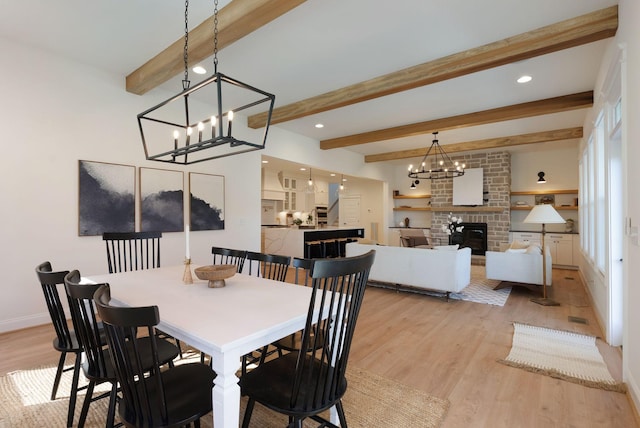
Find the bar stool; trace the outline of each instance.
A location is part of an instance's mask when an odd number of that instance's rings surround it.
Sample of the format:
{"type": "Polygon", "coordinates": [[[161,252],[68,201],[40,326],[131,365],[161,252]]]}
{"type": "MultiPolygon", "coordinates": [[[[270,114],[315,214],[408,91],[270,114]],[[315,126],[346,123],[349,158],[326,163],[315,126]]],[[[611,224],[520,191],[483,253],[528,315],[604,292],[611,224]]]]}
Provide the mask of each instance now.
{"type": "Polygon", "coordinates": [[[325,255],[324,246],[322,245],[322,241],[307,241],[306,244],[306,258],[310,259],[315,258],[322,258],[326,257],[325,255]]]}
{"type": "Polygon", "coordinates": [[[339,255],[339,247],[338,240],[332,239],[321,240],[323,247],[324,258],[331,258],[338,257],[339,255]]]}

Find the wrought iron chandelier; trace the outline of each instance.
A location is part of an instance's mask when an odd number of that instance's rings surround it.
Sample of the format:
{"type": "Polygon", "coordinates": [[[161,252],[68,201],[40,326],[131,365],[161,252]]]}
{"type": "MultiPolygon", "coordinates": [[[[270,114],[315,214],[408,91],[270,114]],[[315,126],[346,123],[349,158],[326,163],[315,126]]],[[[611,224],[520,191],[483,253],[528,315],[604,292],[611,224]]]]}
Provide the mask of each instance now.
{"type": "Polygon", "coordinates": [[[434,137],[432,144],[423,158],[421,163],[420,168],[414,168],[413,165],[409,165],[408,172],[408,177],[412,179],[411,188],[415,188],[419,183],[419,179],[428,179],[433,180],[458,177],[464,175],[465,164],[457,161],[453,161],[440,145],[437,138],[438,131],[432,133],[434,137]],[[432,159],[428,159],[431,154],[432,159]]]}
{"type": "Polygon", "coordinates": [[[268,93],[218,72],[218,0],[214,1],[214,45],[213,56],[214,74],[191,88],[188,72],[188,0],[185,1],[184,79],[182,81],[182,92],[141,113],[137,117],[146,159],[156,161],[186,165],[252,151],[264,149],[268,132],[275,100],[275,95],[268,93]],[[247,142],[232,135],[232,125],[235,113],[262,105],[268,102],[269,108],[266,118],[262,140],[258,143],[247,142]],[[226,91],[223,98],[223,87],[226,91]]]}

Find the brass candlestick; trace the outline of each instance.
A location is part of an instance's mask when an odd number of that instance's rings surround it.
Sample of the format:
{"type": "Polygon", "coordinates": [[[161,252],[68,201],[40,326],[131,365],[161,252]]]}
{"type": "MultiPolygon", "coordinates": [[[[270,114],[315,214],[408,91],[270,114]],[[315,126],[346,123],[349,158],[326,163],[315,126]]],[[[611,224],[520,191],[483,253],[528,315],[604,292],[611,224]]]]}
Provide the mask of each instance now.
{"type": "Polygon", "coordinates": [[[185,258],[184,265],[185,263],[185,268],[183,276],[183,283],[186,284],[193,284],[193,281],[190,264],[191,266],[191,259],[189,258],[185,258]]]}

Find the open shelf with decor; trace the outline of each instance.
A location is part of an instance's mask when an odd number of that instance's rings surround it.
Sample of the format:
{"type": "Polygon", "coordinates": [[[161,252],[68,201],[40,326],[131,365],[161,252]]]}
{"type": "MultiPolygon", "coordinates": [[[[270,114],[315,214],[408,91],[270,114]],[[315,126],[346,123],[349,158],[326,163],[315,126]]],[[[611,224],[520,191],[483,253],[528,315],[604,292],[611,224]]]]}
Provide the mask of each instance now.
{"type": "MultiPolygon", "coordinates": [[[[394,200],[403,200],[410,199],[415,200],[428,199],[432,198],[430,194],[420,194],[404,195],[394,194],[393,197],[394,200]]],[[[421,206],[417,207],[404,205],[400,205],[393,208],[394,211],[430,211],[432,210],[430,206],[421,206]]]]}
{"type": "Polygon", "coordinates": [[[511,191],[511,210],[516,211],[520,210],[525,211],[531,210],[533,206],[543,203],[553,205],[556,210],[578,210],[578,189],[566,189],[564,190],[543,190],[521,191],[511,191]]]}

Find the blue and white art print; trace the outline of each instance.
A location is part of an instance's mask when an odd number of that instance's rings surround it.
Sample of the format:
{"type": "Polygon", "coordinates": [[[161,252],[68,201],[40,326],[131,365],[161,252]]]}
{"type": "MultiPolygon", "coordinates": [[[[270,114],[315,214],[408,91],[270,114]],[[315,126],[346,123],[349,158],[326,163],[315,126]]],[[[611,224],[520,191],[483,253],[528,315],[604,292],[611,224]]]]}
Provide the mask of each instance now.
{"type": "Polygon", "coordinates": [[[184,174],[180,171],[146,168],[140,168],[140,231],[178,232],[184,230],[184,174]]]}
{"type": "Polygon", "coordinates": [[[100,235],[104,232],[133,232],[135,228],[135,167],[131,166],[82,160],[79,160],[79,236],[91,236],[100,235]]]}
{"type": "Polygon", "coordinates": [[[224,176],[196,173],[189,173],[190,202],[190,225],[192,231],[213,230],[223,230],[225,214],[224,209],[224,176]]]}

